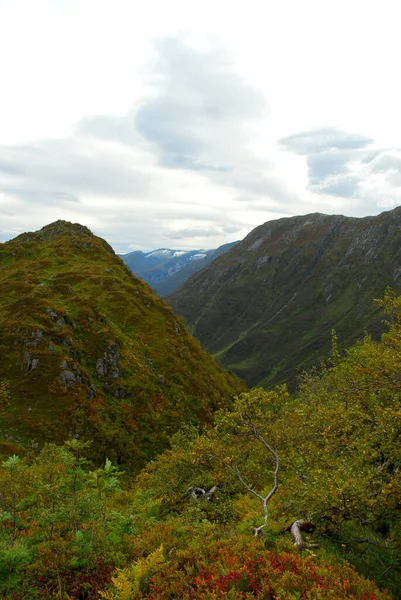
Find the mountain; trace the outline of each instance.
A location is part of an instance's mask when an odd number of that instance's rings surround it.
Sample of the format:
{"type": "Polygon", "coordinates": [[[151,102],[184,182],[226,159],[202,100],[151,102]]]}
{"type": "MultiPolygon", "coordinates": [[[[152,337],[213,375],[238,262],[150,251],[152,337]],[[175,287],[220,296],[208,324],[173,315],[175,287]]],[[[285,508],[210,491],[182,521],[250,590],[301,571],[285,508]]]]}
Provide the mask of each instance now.
{"type": "Polygon", "coordinates": [[[187,332],[182,324],[144,282],[134,276],[108,244],[81,225],[58,221],[34,233],[26,233],[0,245],[0,382],[9,388],[10,402],[0,414],[0,451],[8,452],[22,445],[36,447],[47,440],[62,441],[72,435],[93,441],[93,455],[99,458],[107,456],[119,463],[127,463],[136,468],[165,447],[168,436],[184,422],[203,423],[208,422],[214,409],[225,403],[242,388],[241,384],[215,364],[213,360],[187,332]]]}
{"type": "Polygon", "coordinates": [[[141,251],[136,251],[120,256],[134,274],[141,278],[153,288],[159,295],[164,296],[173,291],[195,272],[203,268],[208,264],[216,257],[228,250],[235,243],[225,245],[213,250],[189,250],[191,251],[168,249],[164,248],[145,253],[141,251]]]}
{"type": "Polygon", "coordinates": [[[401,290],[401,207],[374,217],[352,218],[339,215],[310,214],[267,222],[253,230],[244,240],[190,279],[167,299],[177,314],[184,316],[195,336],[225,366],[240,376],[251,386],[265,386],[285,382],[294,386],[298,371],[311,367],[330,354],[332,328],[336,330],[341,347],[350,345],[367,330],[376,334],[380,332],[380,314],[374,298],[383,296],[386,286],[401,290]]]}
{"type": "Polygon", "coordinates": [[[163,248],[148,252],[136,251],[120,256],[133,273],[148,283],[151,287],[155,287],[158,283],[182,269],[193,261],[205,258],[208,254],[214,250],[176,250],[163,248]]]}
{"type": "Polygon", "coordinates": [[[153,286],[155,290],[161,297],[165,297],[173,292],[186,282],[185,281],[195,273],[203,269],[204,268],[219,256],[226,252],[240,242],[233,242],[221,246],[215,250],[206,251],[208,252],[204,257],[193,260],[177,272],[170,275],[153,286]]]}

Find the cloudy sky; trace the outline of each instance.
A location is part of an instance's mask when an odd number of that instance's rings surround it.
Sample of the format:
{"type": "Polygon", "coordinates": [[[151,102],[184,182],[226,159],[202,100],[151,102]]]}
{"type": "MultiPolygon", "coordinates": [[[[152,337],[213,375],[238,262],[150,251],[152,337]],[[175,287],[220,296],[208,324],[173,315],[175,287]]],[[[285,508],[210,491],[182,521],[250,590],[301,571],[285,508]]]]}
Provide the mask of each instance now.
{"type": "Polygon", "coordinates": [[[401,6],[397,0],[167,0],[0,0],[0,242],[60,219],[84,223],[120,252],[159,248],[212,248],[243,237],[255,226],[272,219],[315,211],[360,216],[377,214],[401,204],[401,86],[399,79],[401,6]]]}

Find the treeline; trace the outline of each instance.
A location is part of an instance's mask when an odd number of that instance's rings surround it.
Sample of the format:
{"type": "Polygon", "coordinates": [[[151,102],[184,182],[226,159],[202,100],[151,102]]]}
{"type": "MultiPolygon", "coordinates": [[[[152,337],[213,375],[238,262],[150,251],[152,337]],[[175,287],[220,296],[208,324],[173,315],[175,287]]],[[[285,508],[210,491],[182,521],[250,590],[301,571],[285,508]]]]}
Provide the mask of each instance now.
{"type": "Polygon", "coordinates": [[[336,337],[333,331],[332,355],[318,371],[302,375],[299,392],[291,397],[284,386],[269,391],[258,389],[239,395],[233,406],[216,412],[213,425],[200,432],[188,425],[172,437],[170,449],[149,464],[134,481],[108,460],[99,468],[88,462],[89,443],[74,439],[60,447],[49,443],[38,453],[33,450],[22,457],[12,456],[3,462],[0,473],[0,509],[1,531],[0,564],[3,598],[114,599],[220,598],[339,599],[380,600],[399,596],[401,545],[401,300],[389,292],[381,303],[388,317],[388,328],[379,343],[367,337],[342,356],[338,354],[336,337]],[[297,539],[291,526],[298,521],[308,523],[297,539]]]}

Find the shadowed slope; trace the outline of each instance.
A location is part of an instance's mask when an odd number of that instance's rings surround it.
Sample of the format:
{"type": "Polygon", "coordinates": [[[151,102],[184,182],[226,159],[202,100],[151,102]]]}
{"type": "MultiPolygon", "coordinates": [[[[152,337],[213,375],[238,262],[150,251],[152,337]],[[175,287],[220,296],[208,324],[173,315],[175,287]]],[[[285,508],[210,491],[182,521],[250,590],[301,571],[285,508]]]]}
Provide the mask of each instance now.
{"type": "Polygon", "coordinates": [[[317,214],[281,219],[266,223],[252,231],[242,242],[191,278],[168,299],[176,313],[184,316],[196,337],[224,365],[245,379],[249,385],[269,385],[286,381],[294,385],[297,370],[310,367],[330,353],[331,331],[335,327],[342,345],[349,345],[368,328],[378,332],[379,315],[372,299],[382,296],[387,285],[400,289],[401,259],[401,207],[378,216],[360,219],[317,214]]]}

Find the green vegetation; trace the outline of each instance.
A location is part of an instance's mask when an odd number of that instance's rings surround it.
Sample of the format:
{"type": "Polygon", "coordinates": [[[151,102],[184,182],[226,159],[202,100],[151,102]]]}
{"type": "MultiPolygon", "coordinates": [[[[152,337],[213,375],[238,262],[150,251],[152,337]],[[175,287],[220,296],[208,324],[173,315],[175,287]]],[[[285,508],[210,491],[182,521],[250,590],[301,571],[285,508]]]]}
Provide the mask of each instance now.
{"type": "Polygon", "coordinates": [[[0,379],[4,387],[0,388],[0,453],[9,454],[30,446],[39,449],[46,440],[61,442],[72,435],[91,440],[93,457],[103,462],[106,456],[136,471],[166,446],[168,437],[185,422],[197,424],[210,422],[212,412],[244,387],[216,364],[164,303],[152,293],[149,287],[134,276],[103,239],[95,237],[86,227],[59,221],[35,233],[24,234],[0,246],[0,379]],[[5,404],[7,388],[10,400],[5,404]]]}
{"type": "Polygon", "coordinates": [[[291,390],[295,390],[299,373],[316,365],[330,350],[330,330],[336,328],[343,349],[362,337],[367,330],[378,339],[382,331],[380,310],[372,304],[372,298],[382,296],[388,284],[400,293],[399,265],[401,256],[399,233],[401,222],[401,209],[397,208],[378,216],[360,219],[318,214],[287,218],[271,221],[255,229],[240,243],[187,281],[167,299],[176,313],[185,318],[192,332],[220,363],[241,377],[250,387],[259,386],[267,388],[285,382],[291,390]]]}
{"type": "Polygon", "coordinates": [[[63,445],[46,444],[40,453],[28,452],[23,458],[13,455],[3,461],[0,471],[1,525],[0,542],[1,590],[5,598],[116,599],[227,598],[387,600],[399,597],[399,580],[401,573],[400,516],[401,396],[401,299],[389,293],[381,303],[390,320],[380,343],[367,337],[340,357],[334,333],[332,356],[319,373],[305,374],[299,393],[291,397],[284,386],[268,391],[259,388],[239,395],[232,406],[216,411],[213,425],[200,434],[195,426],[187,424],[170,439],[170,448],[150,462],[134,480],[107,459],[100,468],[91,464],[89,443],[74,438],[63,445]],[[288,529],[299,518],[313,524],[295,548],[288,529]],[[190,495],[195,488],[211,491],[208,502],[207,494],[190,495]],[[250,531],[264,532],[255,538],[250,531]]]}
{"type": "Polygon", "coordinates": [[[400,598],[401,554],[401,404],[401,298],[390,291],[376,304],[388,317],[380,342],[367,335],[343,355],[338,348],[342,338],[333,330],[331,357],[318,369],[303,374],[299,391],[291,395],[284,384],[269,390],[258,388],[244,392],[238,382],[217,368],[166,307],[126,269],[102,241],[80,226],[59,223],[1,247],[8,294],[0,300],[4,326],[1,333],[3,363],[0,390],[1,427],[10,427],[3,442],[0,466],[0,596],[12,600],[107,600],[162,599],[373,600],[400,598]],[[62,245],[70,263],[61,271],[57,251],[62,245]],[[41,262],[39,283],[33,282],[34,262],[41,262]],[[22,281],[26,294],[11,292],[22,281]],[[117,381],[126,393],[112,394],[117,381]],[[9,433],[19,426],[19,442],[9,433]],[[22,248],[19,265],[12,253],[22,248]],[[76,378],[60,377],[66,370],[76,378]],[[79,241],[79,253],[70,252],[79,241]],[[117,310],[113,310],[111,298],[116,298],[117,310]],[[136,429],[129,417],[135,414],[136,429]],[[44,426],[47,435],[38,436],[44,426]]]}

